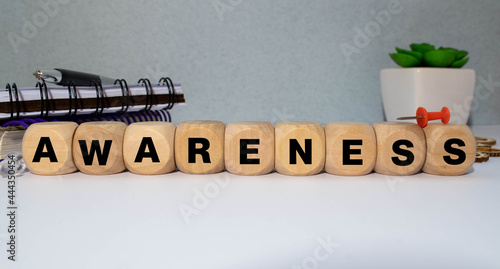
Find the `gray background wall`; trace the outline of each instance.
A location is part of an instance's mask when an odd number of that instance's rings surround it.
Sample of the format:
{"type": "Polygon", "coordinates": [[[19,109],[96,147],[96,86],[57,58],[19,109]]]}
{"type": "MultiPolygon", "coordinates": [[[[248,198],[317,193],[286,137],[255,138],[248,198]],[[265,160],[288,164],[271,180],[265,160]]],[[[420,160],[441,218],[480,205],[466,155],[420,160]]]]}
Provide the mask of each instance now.
{"type": "Polygon", "coordinates": [[[16,82],[21,86],[32,86],[36,82],[30,73],[39,68],[58,67],[93,72],[134,81],[143,76],[156,80],[165,74],[182,83],[189,106],[174,112],[174,122],[197,119],[214,119],[226,122],[245,120],[261,120],[275,122],[290,120],[307,120],[325,123],[333,121],[361,121],[371,123],[384,120],[379,83],[379,69],[396,66],[387,55],[395,46],[404,47],[413,42],[427,42],[469,50],[471,58],[466,67],[475,69],[478,75],[486,79],[494,91],[488,99],[479,100],[477,108],[472,112],[471,124],[500,124],[500,1],[491,0],[465,1],[433,1],[401,0],[390,6],[395,1],[343,0],[330,1],[280,0],[227,0],[111,1],[42,0],[38,1],[4,1],[0,13],[0,83],[16,82]],[[363,30],[367,27],[375,31],[366,43],[355,42],[358,28],[363,30]],[[374,14],[390,11],[392,7],[395,11],[382,25],[378,34],[374,14]],[[350,55],[342,51],[342,47],[349,47],[356,52],[350,55]],[[22,28],[31,23],[35,26],[35,32],[22,28]],[[43,3],[49,3],[49,9],[43,10],[43,3]]]}

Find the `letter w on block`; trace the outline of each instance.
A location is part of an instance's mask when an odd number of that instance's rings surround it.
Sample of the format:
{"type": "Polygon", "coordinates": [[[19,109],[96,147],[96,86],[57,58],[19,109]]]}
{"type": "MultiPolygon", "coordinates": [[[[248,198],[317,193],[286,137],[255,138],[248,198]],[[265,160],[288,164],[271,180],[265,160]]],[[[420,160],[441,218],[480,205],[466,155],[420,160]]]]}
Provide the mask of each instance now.
{"type": "Polygon", "coordinates": [[[82,173],[91,174],[98,174],[102,175],[118,173],[124,171],[125,167],[123,155],[123,144],[124,134],[127,127],[126,123],[118,122],[105,121],[101,122],[89,122],[83,123],[76,129],[73,141],[73,159],[76,166],[82,173]]]}
{"type": "Polygon", "coordinates": [[[103,150],[101,151],[99,140],[92,140],[90,151],[87,148],[87,144],[85,140],[79,140],[80,150],[81,148],[82,155],[84,162],[84,164],[88,166],[93,164],[94,156],[97,155],[98,164],[101,165],[106,165],[111,147],[112,143],[112,140],[107,140],[105,141],[103,150]]]}

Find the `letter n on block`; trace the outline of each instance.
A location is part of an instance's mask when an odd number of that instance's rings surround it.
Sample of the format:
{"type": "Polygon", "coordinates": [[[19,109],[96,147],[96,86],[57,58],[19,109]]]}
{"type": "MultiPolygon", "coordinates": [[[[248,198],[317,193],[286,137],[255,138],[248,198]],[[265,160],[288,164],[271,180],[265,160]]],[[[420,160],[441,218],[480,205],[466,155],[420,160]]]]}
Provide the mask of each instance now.
{"type": "Polygon", "coordinates": [[[276,125],[275,130],[275,167],[276,171],[282,174],[302,176],[307,175],[313,175],[321,172],[325,164],[325,134],[324,129],[319,123],[311,122],[281,122],[276,125]]]}
{"type": "Polygon", "coordinates": [[[123,138],[127,125],[121,122],[105,121],[100,122],[88,122],[80,124],[75,133],[73,141],[73,158],[76,166],[82,173],[89,174],[97,174],[102,175],[118,173],[124,171],[125,167],[123,159],[123,138]]]}
{"type": "Polygon", "coordinates": [[[175,161],[178,168],[181,172],[193,174],[208,174],[220,172],[224,170],[224,140],[225,124],[219,121],[188,121],[180,123],[177,127],[175,135],[175,161]]]}
{"type": "Polygon", "coordinates": [[[43,175],[57,175],[71,173],[77,170],[73,160],[72,146],[73,136],[78,125],[73,122],[64,122],[45,122],[32,124],[26,131],[23,138],[22,147],[22,154],[28,169],[34,174],[43,175]]]}

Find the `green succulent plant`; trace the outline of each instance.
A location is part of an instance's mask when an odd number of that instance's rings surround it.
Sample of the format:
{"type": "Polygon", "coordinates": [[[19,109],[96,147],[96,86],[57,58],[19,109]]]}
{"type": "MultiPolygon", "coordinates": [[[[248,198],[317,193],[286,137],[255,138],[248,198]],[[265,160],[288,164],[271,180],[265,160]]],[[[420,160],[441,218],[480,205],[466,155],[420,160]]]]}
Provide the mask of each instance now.
{"type": "Polygon", "coordinates": [[[397,53],[391,53],[389,54],[395,63],[404,68],[413,67],[426,67],[457,68],[461,68],[468,62],[469,58],[464,58],[468,55],[467,51],[441,47],[437,49],[432,45],[425,43],[409,45],[411,50],[396,48],[397,53]]]}

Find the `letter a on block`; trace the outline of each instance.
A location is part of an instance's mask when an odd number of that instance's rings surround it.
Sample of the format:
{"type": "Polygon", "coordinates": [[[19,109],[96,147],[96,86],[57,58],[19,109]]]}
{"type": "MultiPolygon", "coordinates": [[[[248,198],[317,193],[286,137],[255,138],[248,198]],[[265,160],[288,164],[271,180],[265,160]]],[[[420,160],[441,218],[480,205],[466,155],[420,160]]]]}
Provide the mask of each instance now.
{"type": "Polygon", "coordinates": [[[189,121],[180,123],[177,127],[175,135],[175,163],[181,172],[193,174],[208,174],[221,172],[224,168],[224,139],[225,125],[219,121],[202,121],[189,121]]]}
{"type": "Polygon", "coordinates": [[[426,160],[423,168],[423,172],[438,175],[446,175],[451,176],[464,174],[469,171],[475,161],[476,145],[474,136],[468,125],[458,124],[428,124],[424,129],[427,142],[427,151],[426,160]]]}
{"type": "Polygon", "coordinates": [[[82,123],[76,130],[73,140],[73,158],[76,166],[82,173],[91,174],[98,174],[102,175],[118,173],[124,171],[125,167],[123,159],[123,140],[126,124],[121,122],[105,121],[100,122],[90,122],[82,123]]]}
{"type": "Polygon", "coordinates": [[[325,162],[325,134],[324,129],[319,123],[311,122],[282,122],[277,124],[275,128],[275,167],[276,171],[282,174],[303,176],[304,175],[313,175],[319,173],[324,168],[325,162]]]}
{"type": "Polygon", "coordinates": [[[32,124],[26,131],[23,138],[22,147],[22,151],[23,157],[28,168],[32,173],[40,175],[57,175],[75,172],[77,169],[73,161],[72,146],[73,136],[78,125],[73,122],[45,122],[32,124]]]}
{"type": "Polygon", "coordinates": [[[174,145],[175,125],[169,122],[153,122],[143,122],[130,124],[125,131],[123,147],[125,165],[130,172],[138,174],[163,174],[171,172],[175,170],[174,145]]]}

